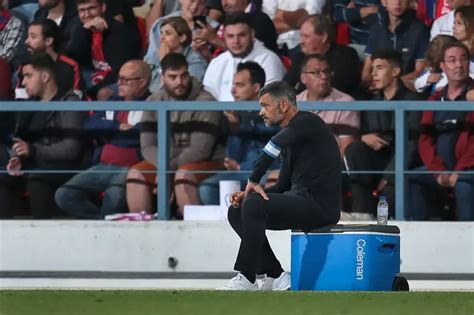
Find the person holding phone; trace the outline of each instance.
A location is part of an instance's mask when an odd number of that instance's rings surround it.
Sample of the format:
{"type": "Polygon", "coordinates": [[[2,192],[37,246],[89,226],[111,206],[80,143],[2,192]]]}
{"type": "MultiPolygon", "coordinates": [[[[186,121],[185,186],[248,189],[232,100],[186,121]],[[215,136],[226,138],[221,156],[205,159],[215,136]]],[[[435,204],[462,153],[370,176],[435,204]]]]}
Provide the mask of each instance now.
{"type": "MultiPolygon", "coordinates": [[[[178,17],[171,17],[163,21],[160,28],[160,44],[156,52],[157,60],[160,61],[171,52],[180,53],[184,55],[188,64],[188,70],[190,75],[202,82],[208,63],[203,56],[196,52],[191,47],[192,33],[185,20],[181,17],[177,16],[178,17]]],[[[159,89],[161,69],[160,63],[156,64],[151,64],[152,72],[151,90],[155,91],[159,89]]]]}

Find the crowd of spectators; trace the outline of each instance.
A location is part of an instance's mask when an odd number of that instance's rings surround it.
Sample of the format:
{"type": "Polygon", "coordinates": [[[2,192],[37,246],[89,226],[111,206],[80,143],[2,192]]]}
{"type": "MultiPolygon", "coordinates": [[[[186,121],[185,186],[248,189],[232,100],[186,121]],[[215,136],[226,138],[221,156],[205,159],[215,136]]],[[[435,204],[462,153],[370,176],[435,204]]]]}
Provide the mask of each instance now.
{"type": "MultiPolygon", "coordinates": [[[[0,0],[0,101],[153,101],[159,106],[159,101],[256,101],[259,90],[267,83],[284,80],[296,89],[299,101],[323,102],[346,101],[474,101],[474,4],[471,0],[180,0],[0,0]]],[[[0,218],[4,219],[27,215],[37,219],[63,216],[86,219],[101,219],[110,214],[125,212],[156,212],[157,166],[157,118],[155,112],[103,110],[84,113],[55,111],[21,112],[0,112],[0,218]]],[[[266,126],[256,111],[178,111],[170,113],[170,170],[175,172],[170,178],[170,202],[175,206],[173,216],[182,219],[185,205],[219,203],[219,180],[238,180],[244,185],[253,162],[262,148],[278,128],[266,126]],[[211,171],[236,171],[216,174],[211,171]]],[[[474,111],[413,111],[406,114],[405,166],[420,173],[407,175],[407,196],[405,220],[474,220],[474,175],[460,172],[474,170],[474,111]]],[[[332,130],[338,143],[344,168],[344,220],[373,220],[378,196],[385,194],[393,217],[395,206],[394,189],[395,117],[391,111],[340,111],[314,110],[332,130]]],[[[277,180],[279,164],[275,163],[265,178],[268,187],[277,180]]]]}

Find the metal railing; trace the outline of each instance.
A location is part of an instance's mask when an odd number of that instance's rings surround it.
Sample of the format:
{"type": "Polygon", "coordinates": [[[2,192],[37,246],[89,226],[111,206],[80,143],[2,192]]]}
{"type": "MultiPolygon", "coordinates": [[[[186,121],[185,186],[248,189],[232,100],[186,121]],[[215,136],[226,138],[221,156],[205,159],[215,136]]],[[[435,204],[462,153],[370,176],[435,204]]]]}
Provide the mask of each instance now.
{"type": "MultiPolygon", "coordinates": [[[[169,131],[169,111],[212,111],[235,110],[240,111],[259,110],[259,104],[255,102],[204,102],[200,101],[174,102],[166,102],[0,102],[0,111],[69,111],[114,110],[131,110],[156,111],[158,119],[158,151],[157,162],[158,168],[157,175],[159,184],[157,197],[158,201],[158,219],[168,219],[170,214],[168,201],[169,191],[168,175],[169,131]]],[[[342,110],[365,111],[395,111],[395,188],[396,220],[404,220],[405,194],[404,175],[414,173],[405,169],[405,143],[407,132],[405,125],[405,112],[430,110],[437,111],[474,111],[474,104],[470,102],[458,102],[396,101],[391,102],[383,101],[357,101],[353,102],[299,102],[298,107],[302,110],[342,110]]],[[[375,173],[384,173],[379,170],[375,173]]]]}

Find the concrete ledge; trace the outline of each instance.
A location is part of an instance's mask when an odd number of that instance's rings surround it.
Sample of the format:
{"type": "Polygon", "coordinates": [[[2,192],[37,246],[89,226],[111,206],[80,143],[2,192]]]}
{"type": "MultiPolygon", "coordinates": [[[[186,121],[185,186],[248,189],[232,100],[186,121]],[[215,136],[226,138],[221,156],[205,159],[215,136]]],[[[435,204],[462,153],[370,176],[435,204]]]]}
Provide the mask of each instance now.
{"type": "MultiPolygon", "coordinates": [[[[0,221],[0,273],[11,272],[29,273],[36,272],[55,273],[59,272],[98,273],[154,273],[158,275],[171,274],[212,273],[228,275],[233,272],[233,265],[239,245],[239,239],[233,232],[227,222],[200,222],[166,221],[132,222],[78,221],[19,221],[0,221]],[[176,267],[169,264],[169,257],[175,259],[176,267]]],[[[471,280],[474,273],[474,231],[472,222],[390,222],[400,227],[401,233],[401,272],[406,274],[433,275],[442,275],[449,280],[454,274],[471,280]]],[[[290,231],[276,232],[268,231],[269,239],[284,268],[290,270],[290,231]]],[[[436,280],[431,276],[427,280],[436,280]]]]}

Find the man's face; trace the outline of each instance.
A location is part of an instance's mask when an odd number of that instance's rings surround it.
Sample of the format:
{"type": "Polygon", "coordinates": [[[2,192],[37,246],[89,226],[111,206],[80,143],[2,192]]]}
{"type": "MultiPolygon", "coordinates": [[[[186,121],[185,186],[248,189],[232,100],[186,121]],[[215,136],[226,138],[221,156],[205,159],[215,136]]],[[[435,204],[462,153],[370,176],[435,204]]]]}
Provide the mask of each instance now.
{"type": "Polygon", "coordinates": [[[187,67],[182,67],[178,69],[170,69],[166,70],[162,76],[163,85],[166,91],[174,98],[178,99],[182,99],[186,98],[191,84],[191,79],[187,67]]]}
{"type": "Polygon", "coordinates": [[[397,17],[401,17],[406,11],[408,7],[408,0],[382,0],[382,4],[386,7],[388,14],[397,17]]]}
{"type": "MultiPolygon", "coordinates": [[[[30,54],[34,52],[43,51],[47,48],[48,44],[46,39],[44,37],[42,31],[42,27],[38,25],[31,25],[28,29],[28,31],[27,38],[25,42],[27,50],[30,54]]],[[[48,41],[52,41],[49,38],[48,41]]]]}
{"type": "Polygon", "coordinates": [[[249,101],[257,99],[258,92],[260,89],[260,85],[256,83],[252,84],[250,74],[248,70],[243,70],[236,73],[235,74],[233,79],[233,83],[231,91],[235,101],[249,101]]]}
{"type": "Polygon", "coordinates": [[[226,46],[232,54],[234,56],[238,57],[242,57],[249,53],[253,46],[254,32],[249,26],[245,24],[239,23],[240,24],[229,25],[225,27],[224,32],[224,37],[226,46]]]}
{"type": "Polygon", "coordinates": [[[22,83],[25,87],[27,93],[29,97],[41,97],[45,85],[47,81],[47,72],[39,70],[34,69],[31,65],[24,65],[22,69],[23,78],[22,83]]]}
{"type": "Polygon", "coordinates": [[[90,0],[90,1],[82,4],[78,4],[78,14],[79,18],[83,24],[85,24],[90,21],[96,17],[102,17],[104,14],[106,9],[105,4],[101,4],[96,0],[90,0]]]}
{"type": "Polygon", "coordinates": [[[301,80],[306,86],[309,91],[314,94],[319,98],[327,97],[331,91],[331,71],[329,66],[327,62],[312,58],[307,63],[301,74],[301,80]]]}
{"type": "Polygon", "coordinates": [[[453,47],[446,50],[444,55],[444,59],[440,65],[441,68],[445,73],[448,79],[448,85],[450,81],[461,82],[467,80],[469,76],[469,56],[463,48],[457,47],[453,47]]]}
{"type": "Polygon", "coordinates": [[[125,63],[121,68],[118,77],[117,83],[119,88],[118,92],[119,96],[127,100],[132,99],[135,97],[140,96],[143,87],[146,82],[140,75],[139,70],[137,66],[131,63],[125,63]]]}
{"type": "Polygon", "coordinates": [[[247,1],[243,0],[221,0],[221,3],[224,10],[227,14],[237,12],[244,12],[246,8],[247,4],[247,1]]]}
{"type": "Polygon", "coordinates": [[[326,36],[317,34],[314,32],[314,28],[313,24],[309,21],[303,23],[300,29],[300,42],[301,50],[303,54],[307,55],[320,52],[321,48],[326,36]]]}
{"type": "Polygon", "coordinates": [[[60,3],[64,1],[62,0],[39,0],[38,3],[39,7],[41,8],[48,9],[48,10],[53,8],[57,6],[60,3]]]}
{"type": "Polygon", "coordinates": [[[259,114],[262,118],[264,122],[267,127],[273,126],[277,126],[281,124],[283,120],[283,114],[280,103],[273,100],[269,93],[267,93],[260,97],[259,101],[261,108],[259,114]]]}
{"type": "Polygon", "coordinates": [[[396,81],[400,73],[400,68],[392,66],[387,60],[383,59],[378,59],[378,58],[372,61],[372,76],[373,80],[372,84],[376,90],[382,90],[391,84],[395,79],[396,81]]]}
{"type": "Polygon", "coordinates": [[[193,16],[202,15],[206,15],[206,1],[204,0],[180,0],[181,8],[181,15],[186,18],[191,20],[193,16]]]}

